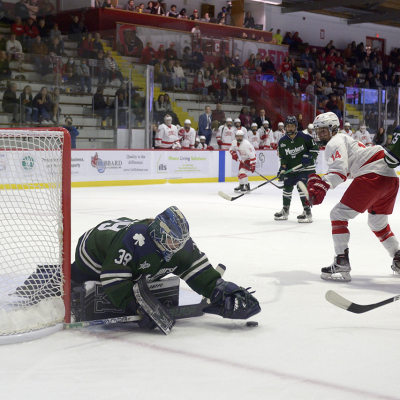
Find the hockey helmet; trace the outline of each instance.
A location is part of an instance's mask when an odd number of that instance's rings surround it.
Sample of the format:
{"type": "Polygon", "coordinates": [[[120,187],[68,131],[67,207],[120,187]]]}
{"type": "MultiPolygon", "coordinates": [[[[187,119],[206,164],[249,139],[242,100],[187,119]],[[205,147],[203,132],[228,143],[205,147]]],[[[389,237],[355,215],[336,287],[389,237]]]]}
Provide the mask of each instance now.
{"type": "Polygon", "coordinates": [[[307,128],[309,130],[313,130],[314,129],[314,125],[311,123],[310,123],[307,128]]]}
{"type": "Polygon", "coordinates": [[[337,133],[340,125],[339,119],[338,119],[337,115],[332,112],[326,112],[328,113],[319,114],[315,119],[313,123],[315,129],[318,137],[318,144],[324,147],[332,137],[332,133],[333,134],[337,133]]]}
{"type": "Polygon", "coordinates": [[[203,144],[206,140],[206,137],[203,135],[201,135],[199,139],[199,140],[204,142],[202,142],[203,144]]]}
{"type": "Polygon", "coordinates": [[[349,122],[346,122],[344,125],[344,127],[349,127],[350,129],[350,125],[351,126],[349,122]]]}
{"type": "Polygon", "coordinates": [[[166,116],[165,114],[164,121],[166,125],[171,125],[172,123],[172,118],[168,113],[166,116]]]}
{"type": "Polygon", "coordinates": [[[287,133],[290,134],[294,134],[296,133],[298,128],[298,124],[297,120],[295,116],[288,116],[285,121],[285,122],[284,126],[287,133]],[[294,131],[292,127],[291,130],[288,130],[288,126],[290,125],[294,125],[294,131]]]}
{"type": "Polygon", "coordinates": [[[236,139],[238,144],[240,145],[240,143],[241,143],[243,139],[244,133],[241,129],[238,129],[235,134],[236,139]]]}
{"type": "MultiPolygon", "coordinates": [[[[263,122],[263,126],[265,126],[269,127],[269,121],[268,120],[264,120],[263,122]]],[[[282,123],[281,123],[282,125],[284,124],[282,123]]],[[[279,127],[279,124],[278,125],[279,127]]]]}
{"type": "Polygon", "coordinates": [[[188,119],[187,118],[184,122],[184,128],[187,130],[189,130],[191,126],[191,121],[188,119]]]}
{"type": "Polygon", "coordinates": [[[238,118],[237,117],[234,121],[234,123],[235,127],[239,128],[241,125],[241,120],[238,118]]]}
{"type": "Polygon", "coordinates": [[[226,120],[226,124],[228,127],[232,127],[233,126],[233,122],[231,117],[230,119],[229,116],[226,120]]]}
{"type": "Polygon", "coordinates": [[[360,126],[360,130],[361,132],[365,132],[366,131],[366,127],[364,124],[360,126]]]}
{"type": "Polygon", "coordinates": [[[283,122],[279,122],[278,125],[278,130],[279,128],[283,129],[284,127],[284,123],[283,122]]]}
{"type": "Polygon", "coordinates": [[[200,143],[200,138],[198,137],[196,137],[195,141],[199,143],[200,143]]]}
{"type": "Polygon", "coordinates": [[[257,123],[252,123],[251,125],[251,129],[254,133],[255,132],[258,130],[258,126],[257,123]]]}
{"type": "Polygon", "coordinates": [[[155,218],[148,226],[148,235],[152,238],[158,249],[162,254],[166,262],[170,261],[173,255],[183,248],[190,237],[189,229],[189,225],[185,217],[177,207],[171,206],[155,218]]]}

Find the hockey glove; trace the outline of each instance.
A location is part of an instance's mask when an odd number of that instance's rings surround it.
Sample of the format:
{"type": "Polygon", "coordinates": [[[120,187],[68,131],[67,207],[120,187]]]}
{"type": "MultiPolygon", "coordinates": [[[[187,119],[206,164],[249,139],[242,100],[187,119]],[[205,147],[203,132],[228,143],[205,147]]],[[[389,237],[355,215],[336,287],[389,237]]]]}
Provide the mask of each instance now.
{"type": "Polygon", "coordinates": [[[301,163],[301,164],[306,165],[311,164],[313,160],[312,156],[308,153],[306,153],[302,156],[301,163]]]}
{"type": "Polygon", "coordinates": [[[214,150],[214,147],[212,146],[207,146],[207,150],[211,150],[210,151],[214,150]]]}
{"type": "Polygon", "coordinates": [[[236,161],[238,161],[238,156],[236,152],[237,151],[231,151],[231,155],[233,160],[236,161]]]}
{"type": "Polygon", "coordinates": [[[287,172],[287,168],[282,166],[279,169],[279,170],[277,174],[278,178],[279,176],[279,181],[283,181],[283,174],[286,170],[287,172]]]}
{"type": "Polygon", "coordinates": [[[250,166],[250,170],[253,174],[254,173],[256,168],[256,164],[255,163],[251,163],[250,166]]]}
{"type": "Polygon", "coordinates": [[[218,139],[220,140],[217,140],[217,144],[220,146],[224,145],[223,144],[222,140],[218,139]]]}
{"type": "Polygon", "coordinates": [[[136,314],[141,316],[143,318],[142,319],[138,324],[141,329],[150,330],[155,329],[157,326],[155,322],[153,320],[135,300],[132,300],[128,307],[129,309],[133,310],[136,314]]]}
{"type": "Polygon", "coordinates": [[[329,190],[330,186],[328,183],[323,180],[322,179],[319,175],[315,174],[311,174],[309,177],[307,185],[307,191],[308,189],[310,199],[314,199],[312,201],[313,205],[317,205],[322,203],[327,191],[329,190]]]}
{"type": "Polygon", "coordinates": [[[278,147],[279,146],[275,143],[272,143],[271,146],[275,151],[278,147]]]}
{"type": "Polygon", "coordinates": [[[261,310],[260,306],[257,300],[248,290],[238,286],[234,283],[225,281],[222,279],[217,279],[215,288],[212,293],[210,306],[203,309],[203,312],[222,316],[223,318],[236,319],[246,319],[260,312],[261,310]]]}

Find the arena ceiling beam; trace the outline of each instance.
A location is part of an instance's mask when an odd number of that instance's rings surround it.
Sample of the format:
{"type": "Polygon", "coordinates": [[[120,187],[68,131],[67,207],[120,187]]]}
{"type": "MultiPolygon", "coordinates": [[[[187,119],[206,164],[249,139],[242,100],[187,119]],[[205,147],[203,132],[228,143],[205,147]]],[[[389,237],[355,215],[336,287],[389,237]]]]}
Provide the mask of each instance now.
{"type": "Polygon", "coordinates": [[[290,13],[304,11],[314,11],[326,9],[330,9],[340,7],[347,7],[362,6],[366,7],[370,3],[374,4],[377,2],[369,2],[365,0],[334,0],[336,1],[328,0],[324,0],[320,1],[316,1],[304,3],[304,2],[299,3],[295,3],[295,5],[288,5],[292,3],[284,3],[281,9],[281,13],[285,14],[290,13]]]}
{"type": "Polygon", "coordinates": [[[390,9],[386,9],[378,8],[374,14],[359,16],[356,17],[347,21],[348,25],[367,23],[373,23],[385,21],[400,21],[400,11],[390,9]]]}

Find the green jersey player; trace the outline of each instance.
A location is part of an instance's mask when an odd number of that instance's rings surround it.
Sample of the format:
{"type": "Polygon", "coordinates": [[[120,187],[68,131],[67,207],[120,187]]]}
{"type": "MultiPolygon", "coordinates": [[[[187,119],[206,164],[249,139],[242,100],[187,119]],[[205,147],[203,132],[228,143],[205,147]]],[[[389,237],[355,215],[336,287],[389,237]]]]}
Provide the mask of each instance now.
{"type": "Polygon", "coordinates": [[[148,282],[156,281],[171,273],[180,277],[196,292],[211,299],[211,305],[202,311],[234,319],[246,319],[262,310],[257,301],[248,291],[222,279],[220,274],[212,267],[206,255],[200,251],[190,236],[188,222],[178,207],[170,207],[154,219],[134,220],[127,218],[105,221],[85,233],[79,240],[76,250],[75,261],[72,265],[71,276],[74,284],[79,285],[87,281],[101,281],[104,291],[113,305],[120,309],[130,309],[143,315],[143,320],[139,325],[144,328],[153,328],[154,324],[137,302],[133,290],[134,283],[144,274],[148,282]]]}
{"type": "Polygon", "coordinates": [[[390,168],[395,168],[400,165],[400,125],[398,125],[393,131],[391,143],[386,147],[385,160],[385,161],[390,168]]]}
{"type": "MultiPolygon", "coordinates": [[[[300,180],[307,184],[308,177],[311,173],[315,173],[315,163],[318,156],[319,147],[311,136],[298,130],[298,125],[296,117],[292,116],[287,116],[285,123],[285,135],[279,140],[278,147],[278,153],[281,165],[279,170],[278,175],[287,170],[303,164],[304,168],[284,175],[283,200],[283,206],[282,210],[274,215],[274,220],[287,220],[288,218],[292,195],[293,188],[300,180]]],[[[305,196],[298,187],[298,190],[303,207],[303,213],[297,217],[299,223],[308,223],[312,222],[312,216],[310,207],[306,202],[305,196]]]]}

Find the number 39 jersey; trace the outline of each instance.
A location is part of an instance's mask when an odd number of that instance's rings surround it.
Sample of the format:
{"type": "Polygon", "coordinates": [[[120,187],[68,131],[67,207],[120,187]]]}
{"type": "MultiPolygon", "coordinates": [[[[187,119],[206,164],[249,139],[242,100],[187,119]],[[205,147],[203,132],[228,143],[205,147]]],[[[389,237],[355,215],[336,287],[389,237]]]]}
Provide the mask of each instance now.
{"type": "Polygon", "coordinates": [[[148,233],[148,225],[153,221],[149,219],[140,221],[127,218],[121,218],[114,220],[105,221],[88,231],[79,239],[75,255],[75,261],[78,271],[88,280],[100,280],[105,291],[112,302],[117,307],[124,310],[134,298],[133,291],[134,280],[138,279],[143,273],[148,281],[155,281],[171,273],[177,275],[187,283],[193,290],[202,295],[209,298],[215,286],[216,280],[221,277],[210,264],[206,255],[199,250],[191,238],[187,242],[183,248],[173,255],[170,261],[166,262],[158,251],[154,242],[148,233]]]}
{"type": "Polygon", "coordinates": [[[384,176],[393,177],[397,176],[393,169],[390,169],[384,161],[385,153],[381,146],[367,147],[364,144],[353,139],[349,136],[341,134],[336,134],[328,143],[325,149],[325,156],[328,166],[328,173],[321,178],[330,185],[332,189],[349,178],[355,178],[366,174],[373,173],[384,176]]]}

